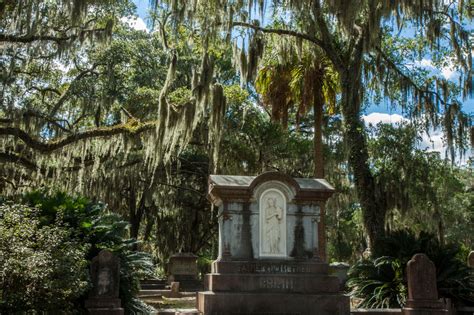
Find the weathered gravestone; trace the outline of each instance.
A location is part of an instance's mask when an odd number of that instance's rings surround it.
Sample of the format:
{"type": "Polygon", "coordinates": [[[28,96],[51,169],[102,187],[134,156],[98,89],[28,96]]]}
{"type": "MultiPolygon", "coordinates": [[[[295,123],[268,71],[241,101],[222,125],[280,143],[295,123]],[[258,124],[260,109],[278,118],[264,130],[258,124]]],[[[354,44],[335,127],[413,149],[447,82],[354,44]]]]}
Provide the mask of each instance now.
{"type": "Polygon", "coordinates": [[[205,282],[207,291],[198,293],[197,309],[205,315],[259,314],[292,315],[346,315],[350,314],[349,299],[339,291],[339,281],[337,277],[328,275],[328,265],[325,260],[324,204],[335,190],[323,179],[313,179],[293,178],[277,172],[268,172],[256,177],[250,176],[227,176],[211,175],[209,187],[209,198],[214,205],[218,206],[219,222],[219,256],[212,266],[211,274],[206,275],[205,282]]]}
{"type": "Polygon", "coordinates": [[[471,251],[468,256],[468,265],[470,268],[474,268],[474,251],[471,251]]]}
{"type": "Polygon", "coordinates": [[[120,259],[115,256],[109,250],[102,250],[98,255],[92,259],[91,264],[90,271],[93,287],[88,300],[86,300],[85,305],[91,315],[99,314],[110,315],[120,315],[124,314],[124,310],[121,307],[121,301],[119,297],[120,263],[120,259]]]}
{"type": "Polygon", "coordinates": [[[180,282],[180,288],[183,290],[195,290],[202,289],[202,283],[198,279],[197,256],[191,253],[178,253],[170,257],[168,268],[168,283],[176,282],[180,282]]]}
{"type": "Polygon", "coordinates": [[[170,287],[170,295],[169,297],[173,298],[177,298],[181,296],[180,293],[180,283],[178,282],[171,282],[170,287]]]}
{"type": "Polygon", "coordinates": [[[436,276],[436,268],[433,262],[424,254],[415,254],[407,265],[408,297],[406,305],[403,309],[403,315],[445,315],[449,313],[444,303],[438,299],[436,276]]]}

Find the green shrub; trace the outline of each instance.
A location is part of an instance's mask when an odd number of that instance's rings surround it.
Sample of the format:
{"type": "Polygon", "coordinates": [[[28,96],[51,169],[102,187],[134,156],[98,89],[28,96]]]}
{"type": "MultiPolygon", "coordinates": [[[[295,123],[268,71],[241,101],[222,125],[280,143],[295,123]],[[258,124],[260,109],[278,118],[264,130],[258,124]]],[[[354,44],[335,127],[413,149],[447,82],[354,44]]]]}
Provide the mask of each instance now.
{"type": "Polygon", "coordinates": [[[213,263],[214,259],[204,256],[200,256],[199,258],[198,256],[197,262],[198,272],[202,279],[205,275],[211,272],[212,261],[213,263]]]}
{"type": "Polygon", "coordinates": [[[77,300],[87,291],[89,284],[86,255],[90,247],[71,238],[71,231],[63,226],[62,218],[58,216],[55,220],[53,225],[41,225],[37,210],[24,205],[6,204],[0,205],[0,314],[22,313],[31,310],[48,313],[60,310],[66,313],[72,313],[77,307],[77,300]]]}
{"type": "Polygon", "coordinates": [[[384,256],[373,260],[365,259],[359,261],[349,269],[347,285],[351,290],[351,296],[361,299],[359,307],[366,308],[396,308],[405,304],[407,296],[407,290],[404,278],[404,267],[400,260],[392,257],[384,256]]]}
{"type": "Polygon", "coordinates": [[[407,230],[399,230],[391,233],[380,243],[379,247],[374,249],[374,254],[372,258],[359,260],[349,271],[347,284],[351,291],[352,296],[362,300],[358,307],[377,308],[400,307],[404,305],[407,298],[406,265],[415,253],[425,253],[435,264],[437,272],[437,284],[440,297],[451,298],[455,304],[474,304],[474,289],[472,285],[474,278],[465,262],[467,256],[460,246],[453,244],[441,245],[434,235],[422,232],[418,236],[407,230]]]}
{"type": "MultiPolygon", "coordinates": [[[[23,201],[36,210],[29,210],[35,215],[37,228],[45,231],[57,229],[68,232],[61,238],[57,238],[58,245],[67,247],[72,243],[84,249],[78,256],[69,255],[71,259],[76,257],[78,262],[83,261],[82,269],[74,275],[76,277],[64,285],[64,291],[68,288],[67,284],[78,280],[80,275],[84,274],[88,276],[88,262],[103,249],[109,249],[121,259],[120,280],[120,298],[127,314],[147,314],[153,310],[136,297],[139,290],[139,280],[153,273],[153,265],[149,256],[145,253],[133,250],[137,241],[128,237],[128,223],[116,214],[107,212],[104,204],[91,202],[81,197],[72,197],[60,192],[51,194],[44,191],[36,191],[24,196],[23,201]]],[[[77,311],[84,311],[81,307],[88,294],[83,290],[79,294],[71,295],[70,299],[77,311]]],[[[33,301],[40,299],[45,299],[49,296],[44,291],[38,290],[31,296],[25,296],[24,300],[33,301]]],[[[18,233],[28,233],[29,225],[27,221],[17,228],[18,233]]],[[[36,304],[25,304],[25,309],[38,311],[43,309],[36,304]]],[[[42,285],[52,277],[48,275],[41,279],[42,285]]],[[[63,306],[59,306],[54,312],[63,311],[63,306]]],[[[23,300],[16,300],[17,304],[23,300]]],[[[10,257],[9,254],[2,257],[10,257]]],[[[24,272],[30,273],[29,269],[24,272]]],[[[74,288],[81,288],[79,285],[74,288]]],[[[66,260],[68,255],[64,255],[66,260]]]]}
{"type": "Polygon", "coordinates": [[[128,237],[128,222],[123,220],[119,215],[107,212],[104,204],[91,202],[81,197],[72,197],[60,192],[49,194],[41,191],[29,194],[24,197],[25,201],[40,208],[42,221],[46,224],[51,224],[57,216],[61,216],[79,240],[90,245],[86,258],[90,260],[94,257],[103,249],[109,249],[121,259],[120,282],[120,298],[127,314],[146,314],[153,310],[136,297],[140,288],[139,280],[153,274],[153,266],[150,256],[146,253],[134,251],[137,241],[128,237]]]}

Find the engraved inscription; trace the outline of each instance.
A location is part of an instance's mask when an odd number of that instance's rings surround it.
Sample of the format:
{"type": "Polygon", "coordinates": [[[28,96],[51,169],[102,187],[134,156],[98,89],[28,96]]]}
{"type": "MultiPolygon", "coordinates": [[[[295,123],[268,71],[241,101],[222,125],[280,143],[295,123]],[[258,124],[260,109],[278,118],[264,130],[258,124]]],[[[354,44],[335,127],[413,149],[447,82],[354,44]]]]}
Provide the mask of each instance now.
{"type": "Polygon", "coordinates": [[[110,292],[111,291],[111,287],[112,281],[111,282],[112,275],[111,271],[109,268],[105,267],[100,269],[98,276],[98,281],[97,283],[98,287],[97,291],[99,296],[104,295],[110,292]]]}
{"type": "Polygon", "coordinates": [[[294,289],[294,280],[292,279],[283,278],[279,277],[265,277],[267,278],[262,278],[259,280],[259,284],[260,288],[265,289],[290,290],[294,289]]]}
{"type": "Polygon", "coordinates": [[[276,264],[254,263],[247,263],[241,265],[239,269],[239,273],[305,273],[311,271],[309,267],[302,265],[292,265],[281,263],[283,264],[276,264]]]}

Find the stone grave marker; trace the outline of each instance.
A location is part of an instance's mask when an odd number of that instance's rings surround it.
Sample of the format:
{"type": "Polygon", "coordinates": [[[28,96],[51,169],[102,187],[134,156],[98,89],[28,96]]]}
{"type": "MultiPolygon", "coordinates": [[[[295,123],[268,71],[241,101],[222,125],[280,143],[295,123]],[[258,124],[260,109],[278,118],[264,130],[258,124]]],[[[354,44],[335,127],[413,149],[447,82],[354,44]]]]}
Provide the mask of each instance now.
{"type": "Polygon", "coordinates": [[[170,284],[173,282],[179,282],[181,290],[197,290],[202,288],[202,283],[198,279],[197,256],[191,253],[177,253],[170,257],[168,268],[168,283],[170,284]]]}
{"type": "Polygon", "coordinates": [[[119,297],[120,265],[120,259],[107,250],[102,250],[97,256],[93,258],[91,262],[90,273],[93,286],[88,299],[85,301],[85,305],[89,312],[89,314],[120,315],[124,314],[124,310],[121,307],[121,301],[119,297]]]}
{"type": "Polygon", "coordinates": [[[468,256],[468,265],[470,268],[474,268],[474,251],[471,251],[468,256]]]}
{"type": "Polygon", "coordinates": [[[181,297],[180,296],[180,283],[178,282],[171,282],[170,287],[170,297],[175,298],[181,297]]]}
{"type": "Polygon", "coordinates": [[[253,315],[262,314],[295,315],[350,315],[349,298],[340,291],[339,278],[328,275],[328,265],[326,261],[324,215],[325,203],[335,190],[323,179],[294,178],[278,172],[269,172],[256,176],[233,176],[211,175],[209,181],[209,200],[218,207],[219,225],[219,252],[217,260],[213,262],[211,273],[205,277],[206,291],[197,293],[197,309],[205,315],[253,315]]]}
{"type": "Polygon", "coordinates": [[[436,268],[433,262],[424,254],[415,254],[407,265],[408,298],[407,303],[402,312],[405,315],[445,315],[449,314],[444,303],[439,300],[438,296],[436,278],[436,268]]]}

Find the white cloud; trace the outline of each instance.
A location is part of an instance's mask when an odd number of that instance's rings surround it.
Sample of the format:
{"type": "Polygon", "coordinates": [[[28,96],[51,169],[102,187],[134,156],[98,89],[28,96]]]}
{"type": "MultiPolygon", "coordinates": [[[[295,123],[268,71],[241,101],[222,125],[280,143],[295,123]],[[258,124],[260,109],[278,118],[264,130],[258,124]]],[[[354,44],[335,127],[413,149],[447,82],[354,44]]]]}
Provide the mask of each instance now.
{"type": "Polygon", "coordinates": [[[425,132],[422,133],[422,138],[421,143],[417,144],[420,149],[425,149],[430,152],[440,152],[442,156],[443,156],[446,150],[446,147],[443,141],[443,135],[441,131],[442,130],[431,130],[429,134],[425,132]]]}
{"type": "Polygon", "coordinates": [[[440,70],[436,67],[433,65],[432,60],[424,58],[420,61],[416,61],[413,65],[413,69],[414,68],[422,69],[428,71],[430,75],[440,75],[440,70]]]}
{"type": "Polygon", "coordinates": [[[396,124],[408,120],[402,116],[398,114],[390,114],[374,112],[368,115],[364,115],[362,118],[364,121],[366,125],[372,124],[374,126],[379,123],[396,124]]]}
{"type": "Polygon", "coordinates": [[[417,68],[422,69],[428,71],[430,75],[441,77],[456,83],[460,75],[459,71],[455,69],[454,62],[452,58],[447,59],[447,65],[441,68],[438,67],[433,64],[432,60],[424,58],[420,61],[415,62],[410,68],[417,68]]]}
{"type": "Polygon", "coordinates": [[[122,16],[121,21],[127,24],[132,28],[136,30],[148,32],[148,29],[145,23],[142,18],[138,17],[123,17],[122,16]]]}
{"type": "MultiPolygon", "coordinates": [[[[441,157],[441,158],[445,158],[447,153],[449,159],[450,157],[449,150],[444,138],[443,132],[439,129],[435,129],[430,131],[429,135],[425,132],[422,133],[422,138],[421,143],[418,144],[418,148],[430,152],[439,152],[441,157]]],[[[459,152],[456,152],[455,163],[459,165],[466,165],[470,157],[472,157],[474,153],[472,148],[466,150],[463,157],[459,156],[459,152]]]]}
{"type": "Polygon", "coordinates": [[[459,71],[455,70],[451,67],[444,67],[446,68],[442,68],[441,72],[445,79],[455,82],[459,79],[460,75],[459,71]]]}

